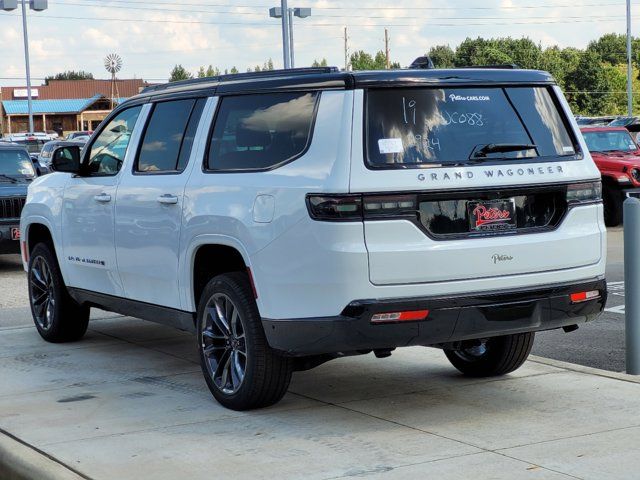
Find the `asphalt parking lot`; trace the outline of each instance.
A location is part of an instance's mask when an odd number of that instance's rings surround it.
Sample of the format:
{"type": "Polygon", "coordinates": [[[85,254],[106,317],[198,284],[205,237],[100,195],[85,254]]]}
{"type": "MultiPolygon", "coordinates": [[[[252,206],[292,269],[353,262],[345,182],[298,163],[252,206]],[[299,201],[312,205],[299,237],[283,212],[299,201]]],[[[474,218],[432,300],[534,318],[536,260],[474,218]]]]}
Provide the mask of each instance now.
{"type": "MultiPolygon", "coordinates": [[[[640,379],[532,355],[521,369],[503,378],[475,379],[461,376],[438,350],[419,347],[400,349],[388,359],[377,359],[372,355],[339,359],[311,371],[295,373],[288,395],[275,407],[251,412],[234,412],[223,408],[212,399],[202,378],[192,335],[166,327],[101,311],[92,312],[92,321],[84,341],[61,345],[44,343],[31,325],[24,278],[18,255],[0,258],[0,379],[0,478],[66,479],[215,478],[390,478],[491,479],[636,478],[640,465],[640,422],[636,419],[640,403],[640,379]]],[[[535,353],[582,363],[605,363],[612,370],[623,369],[623,299],[618,282],[604,317],[572,334],[553,332],[540,334],[535,353]]],[[[621,231],[610,231],[610,282],[622,279],[621,231]]]]}

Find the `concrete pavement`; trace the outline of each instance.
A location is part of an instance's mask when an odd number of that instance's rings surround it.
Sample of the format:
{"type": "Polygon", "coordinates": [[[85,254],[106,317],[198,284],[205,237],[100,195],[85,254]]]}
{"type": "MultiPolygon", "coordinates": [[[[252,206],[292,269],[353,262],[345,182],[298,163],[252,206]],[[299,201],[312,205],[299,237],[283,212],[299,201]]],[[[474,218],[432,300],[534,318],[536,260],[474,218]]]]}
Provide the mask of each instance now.
{"type": "Polygon", "coordinates": [[[202,379],[192,336],[168,328],[126,317],[94,320],[85,341],[55,346],[41,340],[33,327],[7,327],[0,330],[0,428],[79,474],[94,479],[306,478],[317,479],[346,478],[533,479],[637,479],[640,465],[640,384],[635,378],[535,357],[512,375],[498,379],[469,379],[457,374],[440,351],[418,347],[397,350],[390,359],[376,359],[372,355],[340,359],[308,372],[296,373],[286,398],[273,408],[244,413],[225,410],[212,399],[202,379]]]}

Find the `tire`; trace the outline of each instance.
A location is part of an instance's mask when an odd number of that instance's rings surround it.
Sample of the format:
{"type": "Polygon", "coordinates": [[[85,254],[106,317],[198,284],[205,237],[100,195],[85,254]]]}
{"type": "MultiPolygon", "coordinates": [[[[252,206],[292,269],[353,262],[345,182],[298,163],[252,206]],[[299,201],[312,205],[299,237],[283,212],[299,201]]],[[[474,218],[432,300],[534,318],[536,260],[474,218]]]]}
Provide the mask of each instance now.
{"type": "Polygon", "coordinates": [[[605,186],[603,192],[604,214],[605,225],[609,227],[619,226],[623,219],[623,200],[621,192],[614,187],[605,186]]]}
{"type": "Polygon", "coordinates": [[[28,287],[31,310],[34,323],[41,337],[48,342],[57,343],[76,341],[82,338],[86,332],[89,320],[90,307],[79,304],[72,299],[65,286],[55,254],[50,246],[45,243],[38,243],[31,253],[28,266],[28,287]]]}
{"type": "Polygon", "coordinates": [[[524,333],[491,338],[477,342],[473,345],[469,342],[465,342],[468,346],[457,350],[445,349],[445,354],[454,367],[465,375],[473,377],[487,377],[505,375],[518,369],[526,360],[532,348],[535,336],[534,332],[524,333]]]}
{"type": "Polygon", "coordinates": [[[225,407],[234,410],[247,410],[265,407],[275,404],[284,396],[290,383],[293,367],[293,363],[291,359],[279,355],[268,345],[248,276],[244,273],[234,272],[216,276],[206,285],[201,296],[197,313],[197,340],[202,370],[209,389],[218,402],[225,407]]]}

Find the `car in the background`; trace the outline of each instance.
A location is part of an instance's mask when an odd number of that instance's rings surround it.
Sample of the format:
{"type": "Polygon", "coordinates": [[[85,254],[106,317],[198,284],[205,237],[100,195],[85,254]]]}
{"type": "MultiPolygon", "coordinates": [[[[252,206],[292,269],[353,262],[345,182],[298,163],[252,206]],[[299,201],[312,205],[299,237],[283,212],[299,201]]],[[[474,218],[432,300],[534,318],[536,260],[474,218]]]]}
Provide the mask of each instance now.
{"type": "Polygon", "coordinates": [[[2,142],[0,146],[0,254],[11,253],[20,253],[20,230],[19,225],[21,212],[26,200],[28,184],[37,177],[37,173],[28,153],[24,147],[12,143],[2,142]]]}
{"type": "Polygon", "coordinates": [[[71,141],[63,140],[54,140],[46,143],[43,147],[38,157],[38,161],[40,165],[45,167],[48,169],[50,168],[52,152],[58,147],[78,145],[81,149],[87,141],[80,140],[84,137],[79,137],[71,141]]]}
{"type": "Polygon", "coordinates": [[[75,131],[77,132],[72,132],[68,134],[65,138],[65,140],[73,140],[79,137],[89,136],[90,137],[93,132],[91,131],[75,131]]]}
{"type": "Polygon", "coordinates": [[[584,139],[594,161],[601,172],[602,178],[604,209],[605,222],[607,226],[617,226],[622,222],[623,212],[623,202],[627,196],[640,194],[640,148],[628,130],[624,126],[616,127],[586,127],[581,129],[584,139]]]}
{"type": "Polygon", "coordinates": [[[601,116],[597,117],[579,116],[575,116],[577,124],[581,127],[592,126],[603,126],[607,125],[611,122],[616,120],[619,117],[615,116],[601,116]]]}
{"type": "Polygon", "coordinates": [[[59,138],[60,137],[59,133],[54,130],[47,130],[46,133],[48,135],[51,140],[55,140],[59,138]]]}

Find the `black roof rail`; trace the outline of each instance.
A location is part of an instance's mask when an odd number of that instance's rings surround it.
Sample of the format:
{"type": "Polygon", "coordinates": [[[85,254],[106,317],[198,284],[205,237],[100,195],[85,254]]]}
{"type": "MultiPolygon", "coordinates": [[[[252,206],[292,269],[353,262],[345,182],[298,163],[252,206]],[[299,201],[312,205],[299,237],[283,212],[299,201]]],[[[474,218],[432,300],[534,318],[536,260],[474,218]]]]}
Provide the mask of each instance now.
{"type": "Polygon", "coordinates": [[[458,68],[481,69],[518,69],[522,68],[518,65],[514,63],[515,64],[506,64],[484,65],[478,65],[458,67],[458,68]]]}
{"type": "Polygon", "coordinates": [[[250,72],[231,74],[225,74],[217,76],[190,79],[162,84],[149,86],[142,90],[141,93],[145,93],[181,87],[181,86],[196,85],[202,83],[221,82],[239,80],[255,79],[277,77],[306,75],[336,73],[340,71],[336,66],[330,67],[312,67],[285,69],[266,70],[257,72],[250,72]]]}

